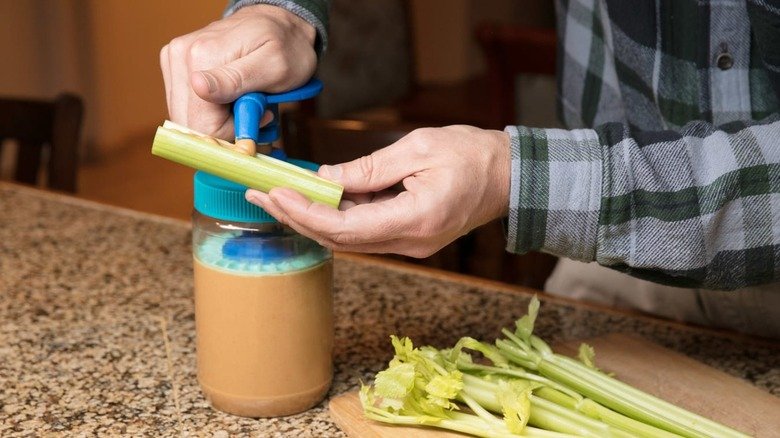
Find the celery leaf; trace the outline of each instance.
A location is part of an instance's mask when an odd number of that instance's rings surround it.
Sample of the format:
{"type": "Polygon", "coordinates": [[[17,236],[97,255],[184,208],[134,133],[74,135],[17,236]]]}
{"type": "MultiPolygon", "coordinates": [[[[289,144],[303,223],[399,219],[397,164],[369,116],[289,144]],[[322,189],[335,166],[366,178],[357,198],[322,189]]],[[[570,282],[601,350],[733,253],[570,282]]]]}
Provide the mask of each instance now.
{"type": "Polygon", "coordinates": [[[537,317],[540,305],[538,298],[534,295],[531,300],[528,307],[528,313],[515,322],[516,328],[515,335],[524,341],[528,341],[533,332],[535,321],[537,317]]]}
{"type": "MultiPolygon", "coordinates": [[[[496,347],[479,341],[470,337],[462,337],[449,352],[449,362],[457,363],[462,354],[462,349],[465,348],[480,352],[496,366],[499,367],[504,368],[508,367],[508,362],[504,355],[500,353],[496,347]]],[[[470,357],[466,360],[470,361],[470,357]]]]}
{"type": "Polygon", "coordinates": [[[585,343],[581,343],[579,347],[578,358],[583,364],[589,368],[596,370],[598,369],[595,364],[595,351],[593,347],[585,343]]]}
{"type": "Polygon", "coordinates": [[[531,400],[530,398],[533,388],[539,385],[533,385],[528,382],[520,380],[510,381],[502,381],[498,382],[498,391],[496,395],[501,406],[505,424],[511,433],[521,434],[529,420],[531,412],[531,400]]]}
{"type": "Polygon", "coordinates": [[[414,365],[406,363],[397,363],[392,365],[385,370],[378,372],[375,378],[375,390],[376,394],[382,397],[401,399],[407,396],[414,386],[415,374],[415,370],[414,365]]]}

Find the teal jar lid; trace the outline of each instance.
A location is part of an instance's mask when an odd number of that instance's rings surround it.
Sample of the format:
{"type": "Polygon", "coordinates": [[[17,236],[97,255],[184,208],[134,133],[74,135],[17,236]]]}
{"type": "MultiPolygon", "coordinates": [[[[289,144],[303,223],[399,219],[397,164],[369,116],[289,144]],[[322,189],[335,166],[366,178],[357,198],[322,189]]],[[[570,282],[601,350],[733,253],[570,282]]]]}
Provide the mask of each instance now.
{"type": "MultiPolygon", "coordinates": [[[[194,209],[204,215],[225,221],[260,223],[277,222],[274,218],[263,209],[246,201],[244,195],[247,187],[201,171],[197,171],[194,176],[194,209]]],[[[285,160],[300,167],[314,171],[318,171],[319,165],[307,161],[294,159],[287,159],[285,160]]]]}

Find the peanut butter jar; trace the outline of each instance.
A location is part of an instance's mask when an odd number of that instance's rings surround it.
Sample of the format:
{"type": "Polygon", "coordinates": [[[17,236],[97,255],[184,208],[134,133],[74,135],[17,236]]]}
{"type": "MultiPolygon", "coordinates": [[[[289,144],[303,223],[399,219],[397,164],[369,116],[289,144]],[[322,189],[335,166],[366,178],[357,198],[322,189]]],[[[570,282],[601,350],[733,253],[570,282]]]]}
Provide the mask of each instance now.
{"type": "Polygon", "coordinates": [[[332,382],[333,316],[333,264],[331,251],[278,222],[260,208],[244,200],[245,187],[202,172],[197,172],[194,177],[193,250],[198,381],[204,394],[215,409],[244,417],[273,417],[299,413],[317,405],[324,397],[332,382]]]}

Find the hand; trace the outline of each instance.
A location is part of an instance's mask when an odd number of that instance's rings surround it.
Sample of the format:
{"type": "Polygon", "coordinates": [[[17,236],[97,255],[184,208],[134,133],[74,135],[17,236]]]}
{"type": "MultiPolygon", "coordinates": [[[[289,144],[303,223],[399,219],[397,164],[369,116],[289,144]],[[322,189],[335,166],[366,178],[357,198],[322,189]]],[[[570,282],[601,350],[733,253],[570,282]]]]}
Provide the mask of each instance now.
{"type": "MultiPolygon", "coordinates": [[[[174,122],[209,135],[232,141],[235,135],[229,104],[244,93],[256,91],[282,92],[304,84],[314,73],[317,61],[314,46],[316,31],[313,26],[285,9],[268,5],[255,5],[242,8],[229,17],[212,23],[202,29],[174,39],[160,51],[160,58],[170,119],[174,122]]],[[[270,111],[264,117],[264,124],[270,120],[270,111]]]]}
{"type": "Polygon", "coordinates": [[[345,194],[339,210],[309,200],[291,189],[275,188],[267,194],[253,190],[246,191],[247,200],[260,206],[282,222],[323,245],[336,250],[356,252],[394,253],[416,257],[427,257],[474,228],[507,214],[510,182],[510,152],[508,135],[502,131],[483,130],[468,126],[417,129],[392,145],[354,161],[334,166],[322,166],[318,174],[345,186],[345,194]],[[401,181],[405,191],[395,192],[389,188],[401,181]]]}

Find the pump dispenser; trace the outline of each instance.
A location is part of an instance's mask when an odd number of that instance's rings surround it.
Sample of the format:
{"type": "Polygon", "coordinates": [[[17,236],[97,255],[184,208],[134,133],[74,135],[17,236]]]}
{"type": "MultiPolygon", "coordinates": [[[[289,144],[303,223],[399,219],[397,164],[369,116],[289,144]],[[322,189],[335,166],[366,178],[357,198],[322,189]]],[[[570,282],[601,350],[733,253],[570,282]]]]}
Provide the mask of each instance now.
{"type": "MultiPolygon", "coordinates": [[[[332,255],[329,250],[280,223],[263,210],[244,199],[245,186],[199,170],[194,178],[193,242],[196,337],[199,382],[203,392],[214,408],[240,416],[265,417],[288,415],[304,411],[320,402],[329,389],[332,377],[333,322],[332,283],[332,255]]],[[[278,103],[313,97],[323,86],[316,80],[293,92],[274,95],[255,93],[243,96],[234,104],[234,111],[237,142],[268,144],[278,138],[278,114],[273,126],[259,127],[260,118],[266,109],[274,111],[278,103]]],[[[278,153],[276,157],[309,170],[317,170],[313,163],[290,159],[278,153]]]]}
{"type": "MultiPolygon", "coordinates": [[[[235,143],[238,149],[249,155],[254,155],[259,147],[262,153],[268,153],[260,146],[268,146],[279,138],[279,119],[278,104],[309,99],[320,93],[323,87],[318,79],[314,78],[301,87],[284,93],[274,94],[268,94],[256,92],[242,95],[234,104],[234,121],[236,137],[235,143]],[[260,127],[261,118],[266,110],[273,112],[273,120],[264,127],[260,127]]],[[[270,148],[270,155],[283,161],[286,157],[282,149],[276,148],[270,148]]]]}

